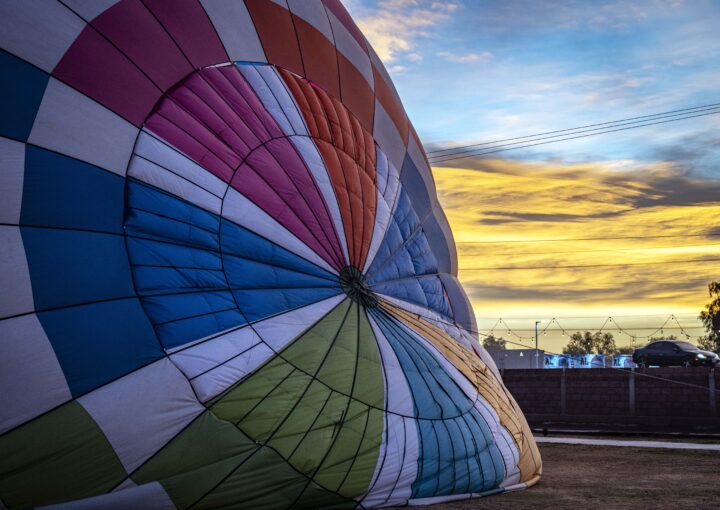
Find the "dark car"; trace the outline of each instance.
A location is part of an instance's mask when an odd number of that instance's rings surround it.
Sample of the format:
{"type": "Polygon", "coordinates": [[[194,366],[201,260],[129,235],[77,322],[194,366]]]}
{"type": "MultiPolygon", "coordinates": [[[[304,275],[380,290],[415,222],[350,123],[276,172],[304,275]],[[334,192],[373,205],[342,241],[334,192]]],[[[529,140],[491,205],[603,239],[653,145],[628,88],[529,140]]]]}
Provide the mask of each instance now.
{"type": "Polygon", "coordinates": [[[696,346],[688,342],[671,340],[662,340],[653,342],[640,349],[636,349],[633,354],[633,360],[639,367],[656,366],[716,366],[720,361],[718,355],[712,352],[701,350],[696,346]]]}

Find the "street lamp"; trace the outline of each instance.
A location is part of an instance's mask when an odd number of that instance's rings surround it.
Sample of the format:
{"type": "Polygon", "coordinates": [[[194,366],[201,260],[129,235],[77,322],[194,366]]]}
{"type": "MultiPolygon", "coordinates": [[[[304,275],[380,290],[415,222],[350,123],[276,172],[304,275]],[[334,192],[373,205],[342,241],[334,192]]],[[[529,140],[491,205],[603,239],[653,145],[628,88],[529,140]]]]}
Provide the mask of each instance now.
{"type": "Polygon", "coordinates": [[[544,322],[541,320],[539,321],[535,321],[535,369],[539,368],[539,358],[538,339],[538,325],[544,322]]]}

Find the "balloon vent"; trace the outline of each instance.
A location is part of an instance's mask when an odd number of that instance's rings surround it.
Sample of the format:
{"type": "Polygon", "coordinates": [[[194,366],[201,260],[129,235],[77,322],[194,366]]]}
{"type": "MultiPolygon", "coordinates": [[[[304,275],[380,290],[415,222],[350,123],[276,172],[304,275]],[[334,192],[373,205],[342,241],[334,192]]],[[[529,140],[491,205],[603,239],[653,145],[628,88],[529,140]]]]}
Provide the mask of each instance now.
{"type": "Polygon", "coordinates": [[[357,267],[353,266],[346,266],[340,272],[339,278],[341,286],[350,299],[366,307],[376,307],[378,303],[378,299],[371,289],[365,277],[357,267]]]}

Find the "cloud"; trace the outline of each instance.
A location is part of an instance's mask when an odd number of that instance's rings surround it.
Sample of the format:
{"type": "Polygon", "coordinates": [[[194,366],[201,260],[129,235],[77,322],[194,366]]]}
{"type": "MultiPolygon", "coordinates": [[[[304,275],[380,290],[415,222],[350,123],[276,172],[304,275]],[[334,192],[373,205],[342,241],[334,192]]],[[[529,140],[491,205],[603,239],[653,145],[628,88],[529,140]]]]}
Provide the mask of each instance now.
{"type": "MultiPolygon", "coordinates": [[[[457,239],[461,268],[544,267],[557,269],[464,270],[459,273],[480,316],[583,315],[685,313],[694,318],[706,299],[706,283],[717,274],[718,263],[692,263],[703,258],[718,258],[720,225],[720,115],[690,120],[444,163],[434,171],[440,198],[457,239]],[[587,238],[616,237],[608,240],[547,242],[541,240],[587,238]],[[562,266],[614,264],[618,267],[568,268],[562,266]],[[626,265],[668,261],[674,264],[626,265]]],[[[588,2],[583,0],[441,3],[421,0],[377,1],[375,10],[350,9],[390,67],[407,110],[428,149],[509,138],[644,115],[715,102],[713,84],[720,82],[720,38],[716,37],[718,5],[714,0],[679,2],[653,0],[588,2]]]]}
{"type": "Polygon", "coordinates": [[[439,10],[449,12],[453,12],[459,8],[459,4],[452,2],[447,2],[433,1],[429,7],[434,10],[439,10]]]}
{"type": "MultiPolygon", "coordinates": [[[[509,0],[505,2],[467,2],[441,22],[422,30],[428,35],[415,38],[413,48],[397,55],[396,62],[409,70],[394,82],[423,141],[478,141],[498,139],[659,112],[714,102],[712,84],[720,81],[716,63],[720,57],[720,38],[716,37],[717,1],[700,0],[673,7],[663,0],[585,2],[574,0],[549,3],[509,0]],[[493,57],[485,62],[448,65],[447,57],[473,60],[487,51],[493,57]],[[410,52],[425,57],[418,64],[404,60],[410,52]],[[630,32],[611,27],[630,26],[630,32]],[[599,17],[591,27],[590,21],[596,13],[599,17]]],[[[540,147],[578,160],[594,150],[593,160],[604,154],[613,160],[639,157],[629,147],[645,147],[658,141],[657,145],[667,143],[666,132],[679,137],[693,129],[713,127],[707,117],[634,131],[540,147]],[[578,153],[568,155],[567,148],[578,153]]],[[[418,2],[416,8],[429,4],[418,2]]],[[[540,149],[523,151],[531,154],[540,149]]]]}
{"type": "Polygon", "coordinates": [[[411,62],[418,62],[422,61],[422,57],[423,56],[418,53],[409,53],[404,57],[411,62]]]}
{"type": "Polygon", "coordinates": [[[717,127],[720,127],[720,116],[715,117],[716,127],[706,130],[701,130],[689,135],[679,137],[670,143],[661,144],[653,148],[652,157],[659,160],[670,162],[683,169],[686,173],[708,177],[709,176],[717,178],[720,174],[720,138],[717,127]]]}
{"type": "Polygon", "coordinates": [[[387,68],[388,71],[393,74],[398,74],[403,73],[408,70],[408,66],[398,65],[389,65],[387,68]]]}
{"type": "Polygon", "coordinates": [[[619,214],[618,212],[602,212],[590,215],[574,214],[552,213],[524,213],[518,212],[496,211],[489,210],[485,214],[486,218],[479,220],[482,223],[490,225],[497,225],[511,223],[532,221],[541,222],[558,222],[579,221],[586,220],[590,218],[604,218],[613,216],[619,214]]]}
{"type": "Polygon", "coordinates": [[[720,183],[703,179],[697,179],[682,174],[677,175],[664,175],[652,181],[652,188],[653,193],[639,198],[635,203],[637,208],[647,207],[670,206],[696,205],[710,203],[717,203],[720,199],[720,183]]]}
{"type": "Polygon", "coordinates": [[[438,194],[458,244],[459,276],[469,294],[478,317],[597,315],[645,313],[684,313],[693,317],[706,301],[706,284],[717,275],[717,262],[701,260],[719,258],[720,190],[717,180],[690,175],[676,164],[669,162],[622,164],[618,167],[602,162],[572,163],[540,163],[495,159],[487,159],[474,168],[433,168],[438,194]]]}
{"type": "Polygon", "coordinates": [[[671,16],[675,7],[662,0],[637,0],[630,2],[623,0],[606,0],[602,2],[588,2],[584,0],[566,0],[554,2],[529,2],[525,0],[508,0],[501,2],[488,2],[483,9],[483,16],[488,22],[488,29],[497,32],[529,31],[544,30],[549,27],[556,31],[575,30],[609,31],[626,32],[633,27],[654,17],[671,16]]]}
{"type": "Polygon", "coordinates": [[[711,228],[708,231],[708,236],[720,236],[720,226],[715,227],[711,228]]]}
{"type": "Polygon", "coordinates": [[[459,54],[446,51],[436,52],[436,55],[451,62],[464,64],[473,63],[487,62],[493,59],[494,55],[490,52],[486,51],[481,53],[472,53],[459,54]]]}
{"type": "Polygon", "coordinates": [[[381,59],[386,63],[392,63],[406,58],[413,62],[419,62],[423,58],[418,49],[418,39],[429,36],[436,25],[446,20],[459,8],[459,4],[455,2],[447,2],[415,0],[385,0],[379,3],[377,9],[370,10],[352,2],[346,2],[347,7],[353,15],[358,26],[369,41],[381,59]]]}

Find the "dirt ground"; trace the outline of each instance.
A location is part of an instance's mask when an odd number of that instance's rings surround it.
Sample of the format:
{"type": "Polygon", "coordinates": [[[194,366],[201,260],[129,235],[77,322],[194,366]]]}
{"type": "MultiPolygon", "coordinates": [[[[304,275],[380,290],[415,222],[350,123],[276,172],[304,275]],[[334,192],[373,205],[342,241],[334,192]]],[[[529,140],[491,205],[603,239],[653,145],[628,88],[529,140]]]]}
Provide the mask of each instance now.
{"type": "Polygon", "coordinates": [[[720,509],[720,453],[712,452],[638,448],[543,444],[539,446],[543,461],[543,476],[538,484],[526,490],[482,498],[425,507],[431,510],[505,510],[528,509],[538,510],[589,509],[670,509],[674,510],[695,509],[720,509]]]}

